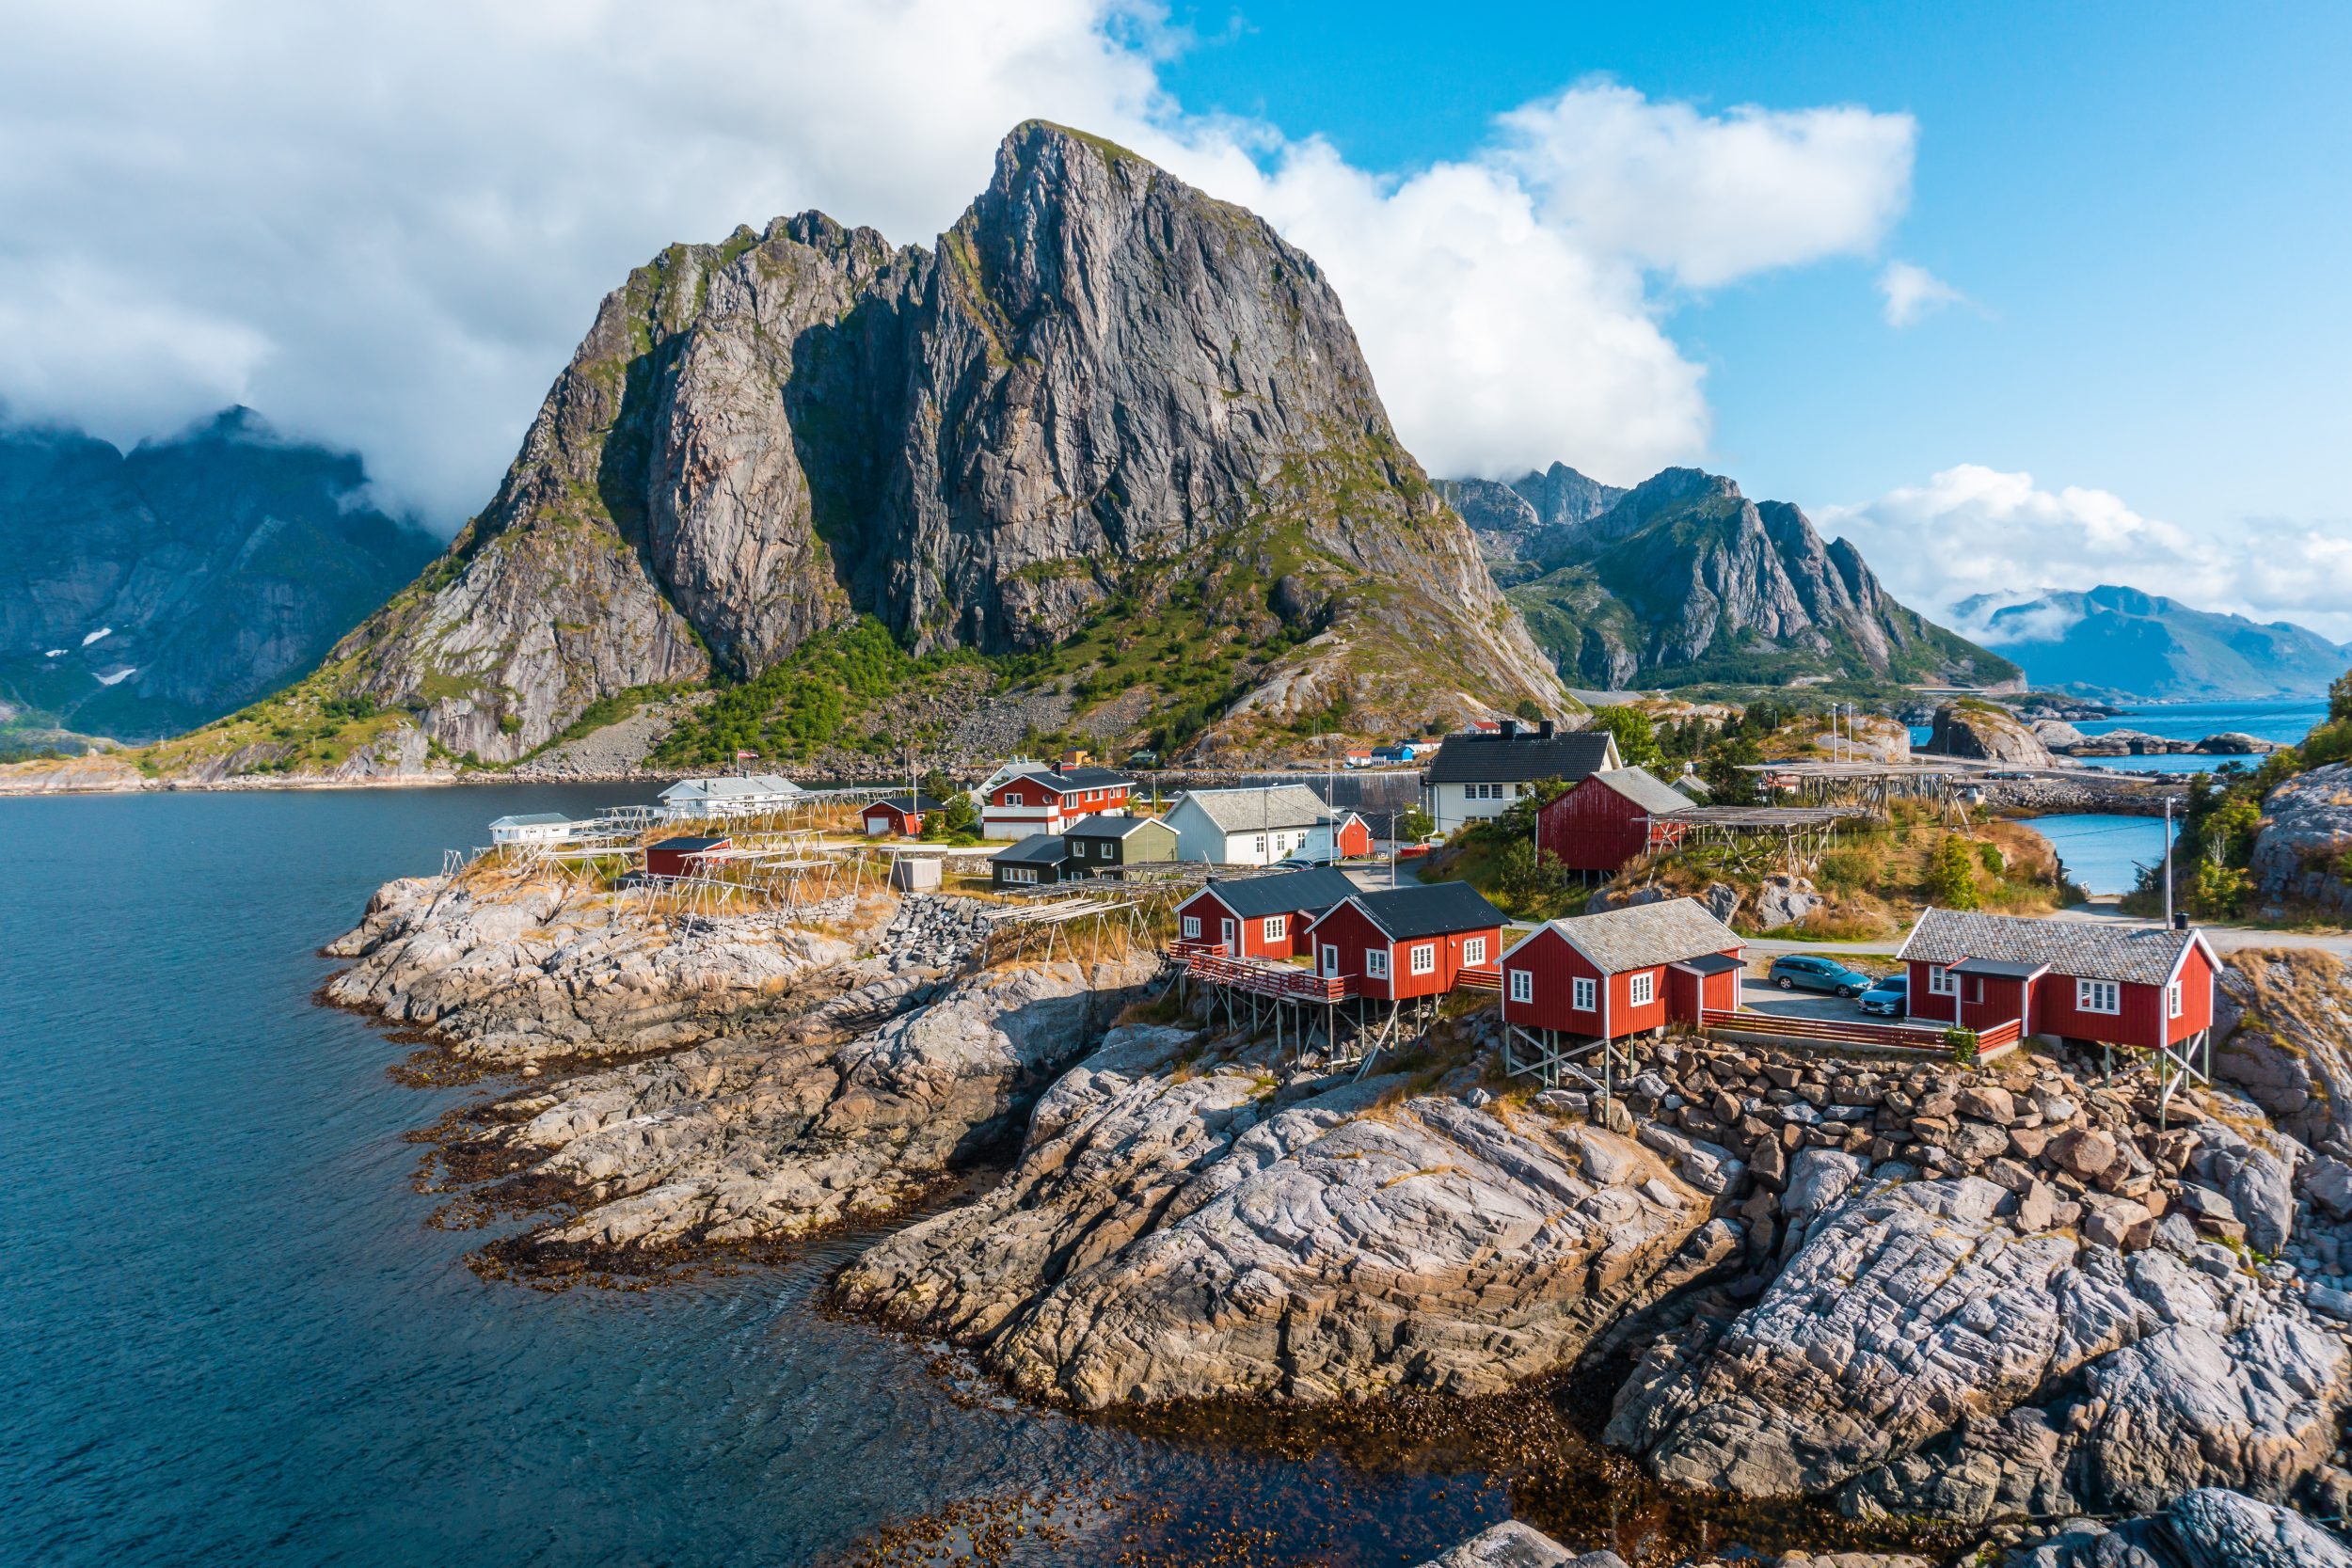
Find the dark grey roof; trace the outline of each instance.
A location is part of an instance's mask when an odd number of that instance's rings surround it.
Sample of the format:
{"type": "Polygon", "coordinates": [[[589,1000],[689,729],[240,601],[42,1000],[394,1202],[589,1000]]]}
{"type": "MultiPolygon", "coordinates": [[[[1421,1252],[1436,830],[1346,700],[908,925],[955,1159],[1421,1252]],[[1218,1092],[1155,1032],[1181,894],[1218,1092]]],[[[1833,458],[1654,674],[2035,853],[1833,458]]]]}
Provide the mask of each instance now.
{"type": "Polygon", "coordinates": [[[1583,731],[1551,736],[1464,735],[1449,736],[1423,774],[1432,784],[1469,783],[1528,782],[1555,777],[1573,783],[1600,770],[1606,763],[1611,737],[1607,732],[1583,731]]]}
{"type": "Polygon", "coordinates": [[[1691,970],[1705,976],[1742,969],[1744,965],[1741,959],[1724,953],[1709,953],[1676,961],[1677,966],[1691,970]]]}
{"type": "Polygon", "coordinates": [[[1121,814],[1098,813],[1089,816],[1068,829],[1065,836],[1122,839],[1145,825],[1160,823],[1160,818],[1121,814]]]}
{"type": "Polygon", "coordinates": [[[992,860],[998,862],[1026,863],[1059,864],[1070,858],[1061,835],[1049,833],[1038,833],[1027,836],[1009,847],[998,852],[992,860]]]}
{"type": "Polygon", "coordinates": [[[1356,904],[1393,942],[1501,926],[1506,923],[1504,915],[1466,882],[1452,881],[1411,885],[1354,895],[1356,904]]]}
{"type": "Polygon", "coordinates": [[[2201,940],[2195,932],[2106,919],[2037,919],[1931,909],[1924,912],[1898,954],[1899,959],[1948,966],[1969,958],[2047,967],[2061,975],[2160,986],[2169,979],[2188,944],[2201,940]]]}
{"type": "Polygon", "coordinates": [[[1132,785],[1134,781],[1130,776],[1113,769],[1097,767],[1068,768],[1057,772],[1048,765],[1025,769],[1018,776],[1042,782],[1063,792],[1132,785]]]}
{"type": "Polygon", "coordinates": [[[691,853],[706,850],[728,845],[732,841],[723,837],[707,837],[678,836],[665,839],[651,845],[651,848],[691,853]]]}
{"type": "Polygon", "coordinates": [[[920,792],[911,798],[903,794],[885,798],[870,803],[868,809],[877,804],[890,806],[902,813],[927,813],[945,809],[944,802],[920,792]]]}
{"type": "Polygon", "coordinates": [[[1650,814],[1665,814],[1690,809],[1694,802],[1639,766],[1629,766],[1590,775],[1599,785],[1613,790],[1650,814]]]}
{"type": "Polygon", "coordinates": [[[1742,945],[1742,940],[1695,899],[1682,897],[1551,921],[1549,926],[1600,969],[1611,974],[1678,962],[1742,945]]]}
{"type": "Polygon", "coordinates": [[[1355,882],[1344,873],[1332,868],[1311,868],[1256,878],[1212,879],[1204,887],[1237,916],[1248,919],[1300,911],[1321,912],[1359,893],[1355,882]]]}

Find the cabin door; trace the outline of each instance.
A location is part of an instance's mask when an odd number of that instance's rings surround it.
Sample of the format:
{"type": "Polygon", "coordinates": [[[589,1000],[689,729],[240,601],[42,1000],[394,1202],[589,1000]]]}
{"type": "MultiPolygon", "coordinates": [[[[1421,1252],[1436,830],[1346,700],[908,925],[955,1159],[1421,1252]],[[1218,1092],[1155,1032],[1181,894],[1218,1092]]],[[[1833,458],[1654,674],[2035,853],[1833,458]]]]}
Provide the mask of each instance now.
{"type": "Polygon", "coordinates": [[[1229,957],[1239,956],[1238,927],[1235,920],[1230,917],[1221,920],[1221,939],[1225,953],[1229,957]]]}
{"type": "Polygon", "coordinates": [[[1322,945],[1320,972],[1324,978],[1337,978],[1340,972],[1339,948],[1334,944],[1327,943],[1322,945]]]}

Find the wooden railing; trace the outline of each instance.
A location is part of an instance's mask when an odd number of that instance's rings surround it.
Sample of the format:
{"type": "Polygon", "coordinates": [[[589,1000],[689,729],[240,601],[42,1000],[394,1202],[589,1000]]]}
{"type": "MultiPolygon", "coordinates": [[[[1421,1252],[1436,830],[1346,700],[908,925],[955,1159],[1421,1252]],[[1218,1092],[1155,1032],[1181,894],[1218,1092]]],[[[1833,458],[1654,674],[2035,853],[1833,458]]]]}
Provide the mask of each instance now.
{"type": "Polygon", "coordinates": [[[1226,956],[1218,943],[1180,941],[1169,944],[1168,955],[1193,977],[1279,999],[1328,1003],[1342,1002],[1350,996],[1350,977],[1324,977],[1304,967],[1259,958],[1226,956]]]}
{"type": "Polygon", "coordinates": [[[1456,972],[1455,988],[1500,993],[1502,986],[1502,974],[1499,967],[1466,967],[1456,972]]]}
{"type": "MultiPolygon", "coordinates": [[[[1756,1011],[1708,1009],[1701,1018],[1702,1028],[1794,1040],[1950,1055],[1945,1025],[1869,1022],[1860,1020],[1821,1019],[1756,1011]]],[[[2022,1035],[2018,1022],[2012,1020],[1978,1032],[1979,1059],[1983,1060],[2016,1046],[2022,1035]]]]}

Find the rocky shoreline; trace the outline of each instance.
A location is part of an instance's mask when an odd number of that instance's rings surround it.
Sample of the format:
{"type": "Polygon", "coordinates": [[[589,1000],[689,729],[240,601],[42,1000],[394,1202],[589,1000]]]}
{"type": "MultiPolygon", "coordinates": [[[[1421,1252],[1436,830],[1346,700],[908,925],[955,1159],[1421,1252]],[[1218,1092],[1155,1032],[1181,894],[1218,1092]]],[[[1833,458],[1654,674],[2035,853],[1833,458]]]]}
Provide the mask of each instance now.
{"type": "Polygon", "coordinates": [[[2157,1513],[2204,1488],[2339,1517],[2352,1497],[2340,1425],[2352,1402],[2352,1150],[2324,1086],[2352,1079],[2352,974],[2320,956],[2234,958],[2223,1084],[2157,1103],[2144,1076],[2106,1083],[2047,1056],[1984,1069],[1807,1057],[1687,1040],[1644,1042],[1620,1099],[1534,1092],[1495,1069],[1491,1012],[1471,1009],[1365,1071],[1279,1057],[1265,1041],[1214,1033],[1154,992],[1151,953],[1006,969],[973,962],[987,907],[948,899],[846,901],[815,927],[757,916],[659,920],[627,900],[537,882],[391,882],[330,952],[355,961],[324,993],[421,1036],[455,1068],[527,1080],[442,1132],[445,1173],[482,1211],[535,1216],[485,1259],[525,1278],[635,1271],[924,1212],[861,1249],[834,1281],[835,1307],[951,1346],[1023,1398],[1130,1418],[1221,1402],[1274,1412],[1467,1410],[1570,1380],[1599,1392],[1593,1426],[1653,1484],[1743,1508],[1803,1503],[1784,1544],[1889,1528],[2029,1547],[2033,1519],[2157,1513]]]}

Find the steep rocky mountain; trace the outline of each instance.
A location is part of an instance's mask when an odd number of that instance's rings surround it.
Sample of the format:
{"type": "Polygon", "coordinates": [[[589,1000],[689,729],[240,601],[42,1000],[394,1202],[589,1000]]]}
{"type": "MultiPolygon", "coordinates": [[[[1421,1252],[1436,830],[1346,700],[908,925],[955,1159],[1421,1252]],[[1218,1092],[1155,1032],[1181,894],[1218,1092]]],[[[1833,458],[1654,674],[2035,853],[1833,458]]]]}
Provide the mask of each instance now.
{"type": "Polygon", "coordinates": [[[1597,482],[1557,461],[1547,471],[1533,470],[1510,483],[1474,478],[1441,482],[1440,492],[1469,525],[1498,581],[1506,586],[1529,575],[1529,563],[1541,548],[1539,538],[1549,531],[1575,531],[1606,512],[1627,494],[1625,489],[1597,482]]]}
{"type": "Polygon", "coordinates": [[[1932,624],[1889,596],[1851,542],[1824,542],[1800,509],[1783,502],[1748,500],[1730,479],[1690,468],[1669,468],[1580,517],[1568,515],[1518,535],[1521,565],[1508,594],[1571,686],[1604,689],[1676,687],[1708,682],[1776,684],[1828,679],[1997,686],[2019,678],[2015,664],[1932,624]]]}
{"type": "Polygon", "coordinates": [[[172,439],[142,443],[127,453],[87,435],[46,429],[0,430],[0,696],[7,705],[76,730],[136,739],[177,731],[216,717],[294,680],[435,556],[439,542],[365,503],[366,476],[357,456],[282,439],[253,411],[235,407],[172,439]]]}
{"type": "Polygon", "coordinates": [[[1021,664],[1023,679],[1085,680],[1109,665],[1058,670],[1080,633],[1116,615],[1120,647],[1161,650],[1160,667],[1118,673],[1144,718],[1202,668],[1232,675],[1214,704],[1242,728],[1343,712],[1363,725],[1406,723],[1532,701],[1556,712],[1569,704],[1456,518],[1395,437],[1339,301],[1315,263],[1248,212],[1208,198],[1124,149],[1040,121],[1006,138],[990,185],[933,249],[897,245],[812,212],[712,245],[673,245],[606,298],[587,337],[553,387],[497,495],[440,562],[342,646],[318,685],[404,713],[441,751],[498,762],[541,747],[596,703],[633,688],[762,673],[856,617],[876,618],[914,655],[961,648],[1021,664]]]}
{"type": "Polygon", "coordinates": [[[2259,623],[2236,614],[2207,611],[2129,587],[2106,585],[2084,592],[2047,591],[2020,601],[1991,594],[1973,596],[1953,607],[1955,615],[2000,652],[2024,666],[2034,685],[2098,696],[2142,700],[2259,700],[2318,696],[2352,659],[2352,650],[2292,622],[2259,623]]]}

